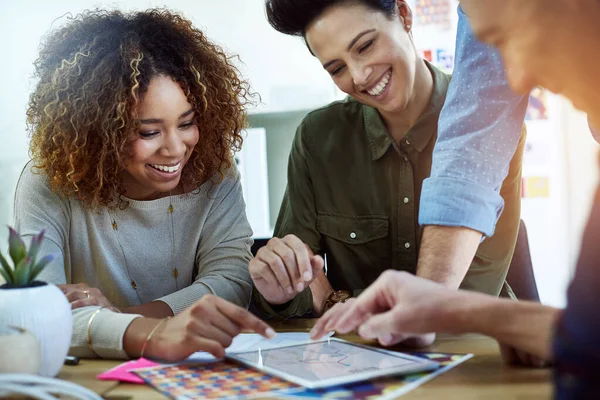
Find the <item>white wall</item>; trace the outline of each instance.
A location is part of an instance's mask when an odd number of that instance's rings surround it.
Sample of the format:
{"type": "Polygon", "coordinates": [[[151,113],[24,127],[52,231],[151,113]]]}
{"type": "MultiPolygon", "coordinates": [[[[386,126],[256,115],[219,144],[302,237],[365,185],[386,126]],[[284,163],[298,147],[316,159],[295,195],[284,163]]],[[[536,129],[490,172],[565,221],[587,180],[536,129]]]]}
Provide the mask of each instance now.
{"type": "Polygon", "coordinates": [[[289,154],[294,136],[297,128],[302,120],[307,115],[307,110],[267,114],[254,114],[249,117],[249,122],[252,127],[265,127],[267,138],[267,163],[269,182],[269,216],[271,227],[274,227],[279,211],[287,183],[287,170],[289,154]]]}

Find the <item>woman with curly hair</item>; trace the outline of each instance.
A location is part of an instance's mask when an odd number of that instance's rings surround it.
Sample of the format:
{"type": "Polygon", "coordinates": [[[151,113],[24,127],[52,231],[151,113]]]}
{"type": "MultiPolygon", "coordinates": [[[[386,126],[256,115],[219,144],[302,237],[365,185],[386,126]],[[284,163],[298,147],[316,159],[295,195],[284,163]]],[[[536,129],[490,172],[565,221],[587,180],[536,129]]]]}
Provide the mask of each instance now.
{"type": "Polygon", "coordinates": [[[151,10],[129,14],[99,10],[78,15],[47,38],[36,63],[37,86],[32,95],[27,115],[31,134],[30,152],[33,158],[21,175],[15,196],[16,228],[27,238],[45,228],[46,238],[42,252],[59,256],[42,274],[42,279],[59,285],[73,307],[74,330],[70,353],[85,357],[119,358],[149,356],[174,361],[204,349],[219,357],[243,327],[271,337],[274,331],[247,311],[253,285],[246,268],[251,257],[252,232],[246,218],[239,175],[232,160],[232,152],[240,148],[245,118],[244,106],[250,101],[250,93],[226,55],[187,20],[166,10],[151,10]]]}

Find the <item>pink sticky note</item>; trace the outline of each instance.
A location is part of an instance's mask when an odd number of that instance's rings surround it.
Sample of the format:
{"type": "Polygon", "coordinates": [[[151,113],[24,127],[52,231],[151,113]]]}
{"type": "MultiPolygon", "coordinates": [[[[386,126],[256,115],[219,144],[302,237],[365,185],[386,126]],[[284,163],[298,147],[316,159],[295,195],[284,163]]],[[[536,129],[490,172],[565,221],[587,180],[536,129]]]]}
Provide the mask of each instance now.
{"type": "Polygon", "coordinates": [[[151,367],[156,366],[161,364],[142,358],[141,359],[128,361],[98,375],[96,379],[105,380],[115,380],[123,382],[132,383],[143,384],[144,380],[129,371],[140,368],[151,367]]]}

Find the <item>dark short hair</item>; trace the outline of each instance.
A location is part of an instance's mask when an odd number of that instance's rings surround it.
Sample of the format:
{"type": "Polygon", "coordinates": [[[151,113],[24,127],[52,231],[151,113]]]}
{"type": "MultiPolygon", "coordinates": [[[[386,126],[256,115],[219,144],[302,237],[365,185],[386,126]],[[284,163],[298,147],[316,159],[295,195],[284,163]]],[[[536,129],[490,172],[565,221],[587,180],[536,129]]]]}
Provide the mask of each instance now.
{"type": "Polygon", "coordinates": [[[305,28],[330,7],[341,4],[350,5],[361,4],[376,11],[380,11],[390,16],[394,14],[395,10],[396,0],[266,0],[265,4],[267,17],[270,24],[275,30],[285,34],[305,37],[305,28]]]}

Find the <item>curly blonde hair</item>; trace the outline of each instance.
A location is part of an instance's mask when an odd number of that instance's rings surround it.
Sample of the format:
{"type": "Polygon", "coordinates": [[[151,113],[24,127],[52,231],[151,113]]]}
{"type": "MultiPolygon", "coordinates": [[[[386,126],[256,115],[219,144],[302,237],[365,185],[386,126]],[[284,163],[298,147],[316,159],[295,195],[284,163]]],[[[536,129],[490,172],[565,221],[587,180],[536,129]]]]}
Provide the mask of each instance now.
{"type": "Polygon", "coordinates": [[[130,148],[131,135],[139,129],[136,112],[152,78],[157,75],[169,76],[181,86],[195,112],[195,119],[201,137],[182,173],[181,181],[184,187],[196,187],[210,180],[218,183],[233,161],[232,154],[241,148],[242,140],[241,131],[246,125],[245,107],[250,103],[253,96],[246,81],[242,80],[237,69],[221,48],[210,42],[202,32],[192,26],[191,22],[179,15],[164,9],[153,9],[127,14],[118,11],[94,10],[70,18],[67,25],[51,33],[46,39],[35,63],[35,75],[40,80],[31,96],[27,113],[28,126],[31,136],[30,153],[36,167],[47,175],[51,189],[60,195],[75,196],[89,207],[115,206],[115,194],[124,192],[121,176],[130,148]]]}

